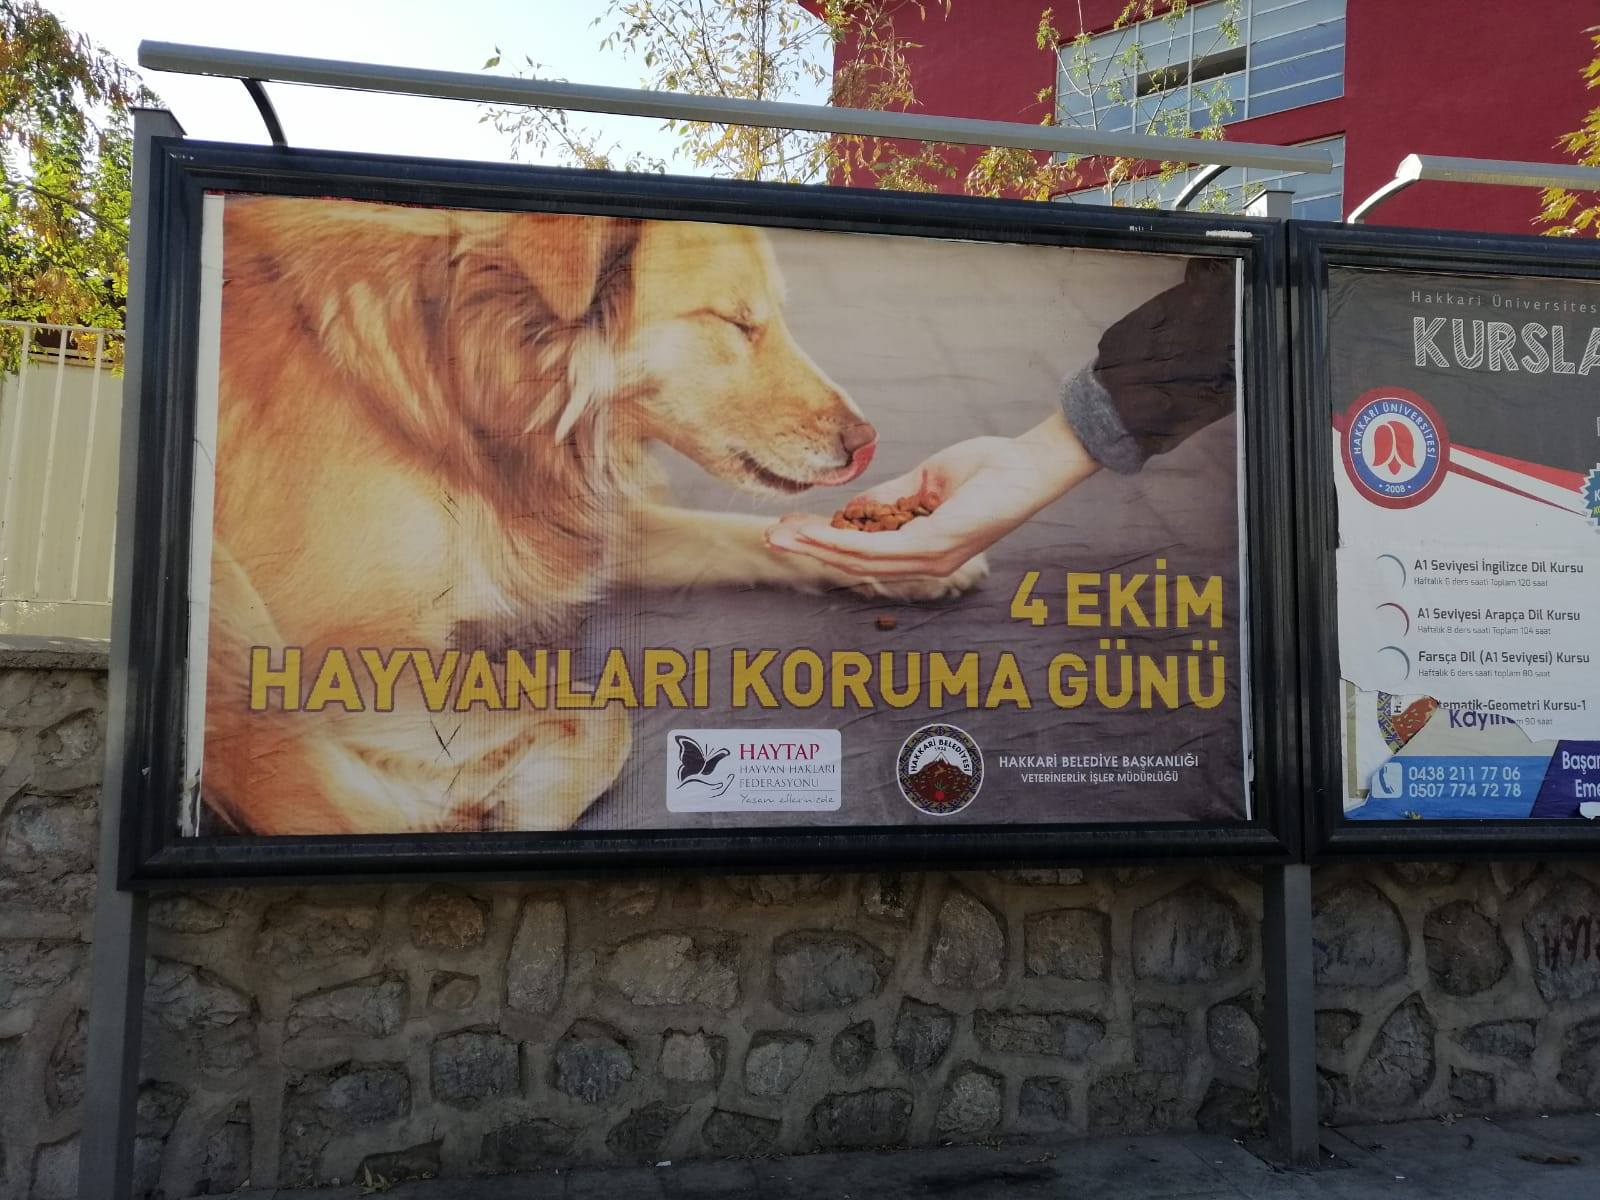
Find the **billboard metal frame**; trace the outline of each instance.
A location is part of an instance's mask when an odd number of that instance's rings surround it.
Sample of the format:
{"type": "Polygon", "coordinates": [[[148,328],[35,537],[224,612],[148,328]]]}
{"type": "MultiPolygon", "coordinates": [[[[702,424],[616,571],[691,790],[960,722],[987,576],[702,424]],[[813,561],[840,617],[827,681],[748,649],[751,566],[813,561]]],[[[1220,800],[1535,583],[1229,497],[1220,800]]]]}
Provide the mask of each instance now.
{"type": "Polygon", "coordinates": [[[1338,543],[1328,349],[1327,279],[1330,266],[1482,277],[1544,277],[1600,281],[1600,245],[1568,239],[1504,237],[1332,223],[1291,222],[1288,227],[1293,310],[1291,336],[1294,353],[1300,610],[1295,624],[1301,632],[1307,718],[1303,757],[1307,855],[1313,861],[1345,859],[1514,858],[1592,855],[1600,850],[1600,824],[1582,819],[1441,819],[1351,822],[1343,813],[1340,675],[1334,554],[1338,543]]]}
{"type": "Polygon", "coordinates": [[[269,877],[302,879],[467,874],[505,878],[623,868],[789,870],[799,867],[976,866],[1029,862],[1151,861],[1171,858],[1283,862],[1299,856],[1300,686],[1293,595],[1294,540],[1282,223],[1271,221],[800,186],[734,183],[543,168],[496,166],[157,139],[152,148],[143,371],[137,396],[136,515],[130,532],[138,568],[118,599],[131,619],[126,707],[110,719],[123,723],[126,751],[112,766],[125,797],[118,879],[127,886],[269,877]],[[326,197],[486,210],[564,212],[1205,256],[1242,261],[1246,280],[1243,342],[1247,568],[1239,586],[1248,589],[1248,718],[1254,741],[1254,778],[1249,821],[760,830],[740,832],[527,833],[179,838],[173,820],[183,775],[184,723],[202,197],[215,191],[326,197]]]}

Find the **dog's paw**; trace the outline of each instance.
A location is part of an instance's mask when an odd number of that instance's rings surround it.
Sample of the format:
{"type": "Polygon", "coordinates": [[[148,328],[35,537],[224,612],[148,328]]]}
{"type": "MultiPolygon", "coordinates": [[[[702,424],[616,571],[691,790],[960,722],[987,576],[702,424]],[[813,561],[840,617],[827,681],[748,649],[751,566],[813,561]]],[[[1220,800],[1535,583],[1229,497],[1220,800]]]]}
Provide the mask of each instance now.
{"type": "Polygon", "coordinates": [[[980,553],[947,577],[911,577],[887,580],[872,579],[856,585],[855,591],[866,596],[913,602],[938,600],[962,595],[978,586],[989,574],[987,559],[980,553]]]}

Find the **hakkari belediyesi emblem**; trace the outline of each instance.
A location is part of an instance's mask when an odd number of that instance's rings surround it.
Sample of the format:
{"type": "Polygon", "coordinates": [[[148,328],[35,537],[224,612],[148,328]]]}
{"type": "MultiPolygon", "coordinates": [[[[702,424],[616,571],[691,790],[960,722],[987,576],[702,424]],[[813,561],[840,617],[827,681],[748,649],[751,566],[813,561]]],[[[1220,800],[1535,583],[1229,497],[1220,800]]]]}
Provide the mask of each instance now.
{"type": "Polygon", "coordinates": [[[941,723],[923,726],[908,737],[901,747],[896,764],[897,782],[906,800],[919,811],[934,816],[952,815],[966,808],[977,796],[983,781],[984,768],[981,751],[970,735],[957,726],[941,723]]]}

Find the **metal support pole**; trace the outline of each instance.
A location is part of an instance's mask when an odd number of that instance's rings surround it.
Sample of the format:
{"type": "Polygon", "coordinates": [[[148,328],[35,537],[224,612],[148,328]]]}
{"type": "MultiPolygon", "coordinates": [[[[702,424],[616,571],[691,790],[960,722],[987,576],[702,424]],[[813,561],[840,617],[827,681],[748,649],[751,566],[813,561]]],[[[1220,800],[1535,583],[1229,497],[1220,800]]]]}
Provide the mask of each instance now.
{"type": "Polygon", "coordinates": [[[1174,200],[1172,206],[1173,211],[1184,211],[1204,190],[1230,168],[1224,163],[1211,163],[1200,168],[1185,185],[1174,200]]]}
{"type": "Polygon", "coordinates": [[[121,833],[121,779],[129,642],[135,490],[133,486],[139,427],[146,238],[151,216],[149,180],[152,138],[184,134],[174,117],[164,110],[143,109],[135,111],[125,361],[121,431],[118,518],[113,595],[107,723],[107,766],[101,790],[99,852],[92,936],[84,1125],[79,1148],[79,1200],[120,1200],[129,1194],[132,1184],[145,971],[146,895],[118,889],[118,864],[121,833]]]}
{"type": "Polygon", "coordinates": [[[1266,867],[1264,874],[1263,946],[1266,978],[1266,1061],[1268,1080],[1268,1137],[1277,1156],[1288,1165],[1314,1167],[1320,1162],[1318,1097],[1312,957],[1311,869],[1306,863],[1266,867]]]}

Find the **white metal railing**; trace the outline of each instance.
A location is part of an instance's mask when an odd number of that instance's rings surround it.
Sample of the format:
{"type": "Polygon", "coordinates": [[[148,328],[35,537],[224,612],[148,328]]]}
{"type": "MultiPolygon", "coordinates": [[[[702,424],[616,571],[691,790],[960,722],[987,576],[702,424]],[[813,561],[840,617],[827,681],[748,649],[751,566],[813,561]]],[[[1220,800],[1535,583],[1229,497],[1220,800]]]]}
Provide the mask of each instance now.
{"type": "Polygon", "coordinates": [[[121,379],[112,366],[120,360],[121,331],[49,323],[0,320],[0,341],[13,351],[9,367],[0,377],[0,613],[0,634],[103,638],[109,635],[112,564],[115,542],[121,379]]]}

